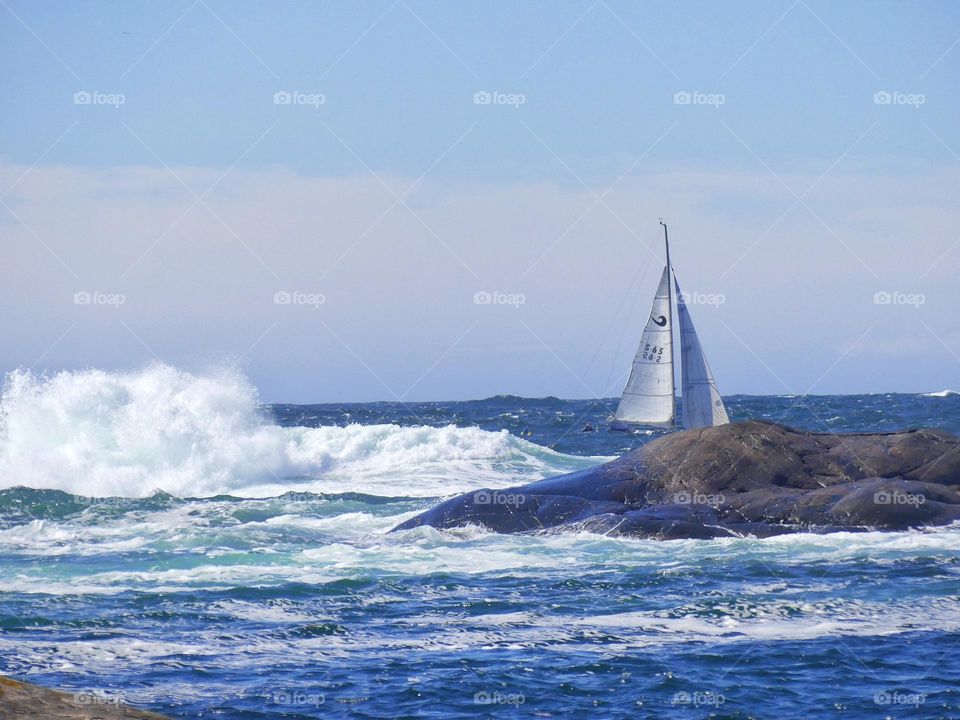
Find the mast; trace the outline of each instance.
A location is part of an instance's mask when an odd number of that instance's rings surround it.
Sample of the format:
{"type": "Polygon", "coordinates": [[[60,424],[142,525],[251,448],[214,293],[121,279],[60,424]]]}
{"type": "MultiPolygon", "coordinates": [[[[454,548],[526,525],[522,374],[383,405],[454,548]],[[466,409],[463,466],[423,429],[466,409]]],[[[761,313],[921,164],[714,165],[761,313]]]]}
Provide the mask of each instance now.
{"type": "Polygon", "coordinates": [[[668,279],[668,326],[670,330],[670,335],[671,341],[670,346],[671,378],[672,417],[673,415],[672,425],[676,428],[676,388],[675,375],[673,370],[674,364],[674,346],[675,334],[673,330],[673,314],[672,309],[673,305],[672,288],[673,283],[672,279],[673,273],[670,258],[668,231],[667,225],[661,217],[658,221],[664,229],[664,233],[666,256],[666,263],[668,279]]]}
{"type": "MultiPolygon", "coordinates": [[[[667,243],[667,263],[663,269],[645,326],[628,377],[612,420],[621,427],[610,426],[614,429],[626,429],[630,425],[651,425],[667,428],[675,428],[677,423],[676,400],[676,383],[673,365],[674,360],[673,343],[673,292],[671,280],[672,268],[669,259],[669,246],[667,243]]],[[[666,225],[661,218],[666,240],[666,225]]]]}

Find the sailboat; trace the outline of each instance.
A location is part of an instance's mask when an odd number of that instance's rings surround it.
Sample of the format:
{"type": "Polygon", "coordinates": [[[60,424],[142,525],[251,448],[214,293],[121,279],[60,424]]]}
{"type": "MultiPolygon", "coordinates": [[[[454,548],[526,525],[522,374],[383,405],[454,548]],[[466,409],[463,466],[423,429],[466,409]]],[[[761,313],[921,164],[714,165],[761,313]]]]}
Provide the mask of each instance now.
{"type": "Polygon", "coordinates": [[[666,262],[653,303],[650,316],[643,332],[630,374],[615,412],[610,419],[610,429],[628,431],[641,427],[677,429],[676,388],[674,373],[674,345],[673,298],[675,289],[679,330],[682,388],[682,425],[686,429],[714,426],[729,423],[729,417],[708,364],[671,264],[667,224],[662,220],[666,253],[666,262]]]}

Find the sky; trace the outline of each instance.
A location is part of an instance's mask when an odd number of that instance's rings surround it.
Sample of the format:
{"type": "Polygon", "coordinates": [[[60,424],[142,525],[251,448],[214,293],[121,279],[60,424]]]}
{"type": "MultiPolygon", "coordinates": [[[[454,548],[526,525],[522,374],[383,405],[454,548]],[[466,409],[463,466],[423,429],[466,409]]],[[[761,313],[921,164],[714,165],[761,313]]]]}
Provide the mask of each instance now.
{"type": "Polygon", "coordinates": [[[669,222],[673,264],[722,394],[777,394],[960,391],[960,122],[960,6],[950,2],[527,2],[269,2],[190,0],[163,3],[0,0],[0,239],[2,254],[0,371],[130,370],[159,360],[198,374],[225,364],[241,366],[267,402],[470,399],[505,393],[574,398],[616,396],[622,388],[663,264],[661,216],[669,222]]]}

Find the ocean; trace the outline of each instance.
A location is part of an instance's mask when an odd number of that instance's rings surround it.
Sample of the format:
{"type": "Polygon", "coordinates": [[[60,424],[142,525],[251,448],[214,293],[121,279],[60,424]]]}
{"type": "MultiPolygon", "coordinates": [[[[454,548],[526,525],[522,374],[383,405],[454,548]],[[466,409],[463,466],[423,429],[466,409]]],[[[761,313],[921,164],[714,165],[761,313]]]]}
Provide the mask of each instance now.
{"type": "MultiPolygon", "coordinates": [[[[20,371],[6,377],[0,411],[0,673],[67,690],[88,704],[126,702],[179,718],[609,717],[652,718],[960,718],[960,528],[665,542],[582,534],[499,536],[472,527],[445,533],[427,527],[390,535],[393,526],[451,495],[479,487],[505,487],[598,464],[655,437],[605,432],[604,419],[616,402],[505,397],[463,402],[262,405],[249,380],[234,370],[199,376],[160,365],[129,373],[87,371],[39,377],[20,371]]],[[[880,431],[923,426],[960,433],[960,396],[946,391],[912,395],[726,397],[731,419],[764,418],[816,431],[880,431]]]]}

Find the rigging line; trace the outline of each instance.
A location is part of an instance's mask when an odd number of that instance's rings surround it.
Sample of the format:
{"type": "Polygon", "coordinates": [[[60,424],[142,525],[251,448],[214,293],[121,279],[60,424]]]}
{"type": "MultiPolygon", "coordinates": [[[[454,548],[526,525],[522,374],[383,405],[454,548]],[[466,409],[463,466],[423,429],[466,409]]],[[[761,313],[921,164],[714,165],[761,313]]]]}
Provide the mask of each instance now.
{"type": "MultiPolygon", "coordinates": [[[[629,327],[630,318],[634,316],[636,305],[639,299],[639,293],[638,291],[629,312],[615,352],[612,356],[607,378],[609,387],[609,381],[613,374],[622,345],[623,340],[629,327]]],[[[627,379],[628,381],[633,369],[633,358],[630,359],[630,372],[627,379]]]]}
{"type": "MultiPolygon", "coordinates": [[[[639,292],[639,285],[635,291],[633,289],[641,275],[646,269],[650,261],[651,253],[644,253],[644,263],[638,266],[638,269],[629,283],[627,292],[622,297],[620,303],[615,312],[611,316],[607,326],[602,335],[599,343],[595,344],[595,349],[585,369],[582,377],[586,379],[598,355],[601,348],[606,341],[609,334],[627,299],[633,290],[634,302],[639,292]]],[[[606,383],[609,384],[609,372],[606,383]]]]}
{"type": "MultiPolygon", "coordinates": [[[[606,386],[609,387],[611,377],[612,377],[617,360],[619,356],[623,341],[630,324],[630,320],[634,315],[637,303],[640,297],[640,287],[639,284],[633,295],[633,301],[631,305],[630,310],[625,319],[625,323],[619,338],[616,350],[612,357],[606,380],[606,386]]],[[[645,273],[650,264],[653,253],[646,252],[643,264],[638,272],[637,277],[639,277],[641,273],[645,273]]]]}
{"type": "Polygon", "coordinates": [[[606,380],[608,387],[618,359],[624,339],[630,326],[630,319],[635,316],[636,307],[641,295],[639,286],[634,294],[632,303],[624,321],[624,325],[620,335],[616,349],[612,357],[606,380]]]}

